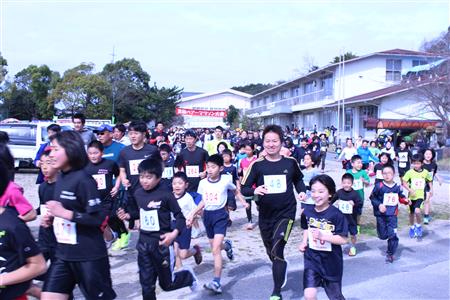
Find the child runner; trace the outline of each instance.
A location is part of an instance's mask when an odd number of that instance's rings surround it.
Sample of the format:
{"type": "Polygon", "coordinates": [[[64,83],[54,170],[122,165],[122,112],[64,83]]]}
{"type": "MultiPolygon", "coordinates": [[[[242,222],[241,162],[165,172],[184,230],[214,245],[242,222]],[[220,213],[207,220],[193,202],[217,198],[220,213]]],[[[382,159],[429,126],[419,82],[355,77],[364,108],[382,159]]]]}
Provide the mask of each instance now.
{"type": "Polygon", "coordinates": [[[313,161],[312,159],[312,155],[308,153],[309,154],[305,154],[304,159],[304,165],[305,169],[302,170],[303,176],[303,181],[305,185],[306,189],[306,196],[307,194],[305,201],[301,203],[301,207],[303,210],[305,205],[313,205],[315,204],[312,198],[311,197],[311,193],[309,184],[312,178],[320,174],[318,169],[314,167],[313,161]]]}
{"type": "Polygon", "coordinates": [[[375,178],[375,183],[378,183],[383,181],[382,170],[385,165],[389,165],[393,166],[393,162],[391,158],[390,159],[390,154],[382,152],[379,156],[379,163],[376,164],[374,168],[375,178]]]}
{"type": "MultiPolygon", "coordinates": [[[[442,185],[442,180],[438,173],[437,172],[438,167],[435,161],[435,151],[432,149],[426,149],[424,152],[424,159],[423,168],[432,174],[433,179],[433,181],[435,177],[439,183],[439,185],[442,185]]],[[[426,197],[424,205],[424,224],[428,224],[431,220],[431,215],[430,217],[431,209],[431,201],[433,193],[434,192],[430,189],[428,185],[425,187],[426,197]]]]}
{"type": "Polygon", "coordinates": [[[48,277],[43,286],[42,299],[67,299],[77,284],[86,299],[113,299],[117,296],[112,288],[108,255],[100,227],[105,218],[95,180],[83,170],[88,161],[83,141],[78,133],[74,131],[63,131],[51,137],[51,149],[50,157],[53,167],[62,171],[55,184],[54,200],[47,201],[46,205],[48,212],[42,219],[41,224],[48,227],[53,224],[54,231],[57,242],[55,255],[56,259],[51,265],[48,273],[48,277]]]}
{"type": "Polygon", "coordinates": [[[352,187],[354,183],[354,178],[350,173],[345,173],[341,179],[342,189],[338,190],[332,199],[332,203],[335,203],[336,207],[346,216],[348,226],[348,230],[351,236],[351,246],[348,253],[349,256],[355,256],[356,254],[357,228],[357,217],[358,207],[361,206],[361,201],[360,194],[355,191],[352,187]]]}
{"type": "MultiPolygon", "coordinates": [[[[197,244],[190,248],[191,240],[191,228],[185,227],[183,230],[175,240],[174,245],[176,256],[176,261],[175,265],[177,269],[182,268],[182,261],[192,256],[193,256],[197,265],[202,262],[202,255],[201,250],[198,244],[197,244]]],[[[185,218],[197,207],[191,195],[186,192],[188,184],[186,173],[178,172],[174,174],[172,181],[172,187],[173,193],[178,202],[178,203],[185,218]]],[[[172,225],[177,225],[174,221],[172,225]]]]}
{"type": "Polygon", "coordinates": [[[357,150],[354,146],[351,138],[347,138],[346,141],[346,145],[342,150],[342,151],[337,159],[338,160],[342,160],[340,159],[344,158],[342,161],[343,169],[348,170],[352,168],[351,162],[351,158],[355,155],[357,155],[357,150]]]}
{"type": "Polygon", "coordinates": [[[104,159],[103,156],[104,145],[99,141],[93,141],[88,144],[87,151],[89,162],[85,168],[86,173],[93,177],[95,179],[106,218],[104,223],[102,224],[103,236],[108,249],[117,238],[120,231],[120,224],[116,221],[121,221],[116,218],[116,212],[112,211],[115,200],[118,200],[114,197],[118,194],[120,187],[120,180],[113,181],[115,177],[117,180],[120,173],[118,165],[112,160],[104,159]]]}
{"type": "Polygon", "coordinates": [[[367,140],[363,140],[361,145],[357,150],[358,155],[362,158],[362,165],[363,163],[362,169],[364,170],[368,170],[370,161],[373,161],[378,162],[378,158],[372,154],[368,147],[368,142],[367,140]]]}
{"type": "Polygon", "coordinates": [[[357,222],[358,234],[360,231],[360,227],[361,217],[365,199],[364,192],[364,186],[370,185],[370,179],[366,171],[362,169],[362,161],[360,155],[354,155],[351,159],[352,169],[346,172],[353,176],[354,180],[352,188],[360,195],[361,201],[361,205],[356,208],[357,218],[357,222]]]}
{"type": "MultiPolygon", "coordinates": [[[[380,149],[377,146],[376,141],[371,141],[370,143],[369,150],[372,154],[372,156],[379,158],[379,154],[381,153],[380,149]]],[[[369,176],[373,176],[375,175],[374,170],[374,166],[375,162],[374,160],[370,160],[369,165],[369,176]]]]}
{"type": "Polygon", "coordinates": [[[410,208],[409,222],[411,227],[410,226],[409,234],[410,238],[422,238],[421,215],[421,210],[425,197],[425,188],[428,184],[430,190],[432,190],[432,175],[428,171],[423,168],[423,154],[416,154],[412,156],[412,169],[406,172],[402,180],[403,182],[403,186],[407,189],[409,193],[408,197],[411,201],[410,208]]]}
{"type": "Polygon", "coordinates": [[[304,268],[303,279],[304,295],[305,299],[317,299],[317,288],[321,286],[324,288],[329,299],[345,299],[342,293],[343,257],[341,245],[347,244],[348,225],[345,216],[335,207],[329,204],[336,190],[334,181],[329,175],[320,175],[313,178],[310,183],[312,196],[316,205],[306,207],[301,218],[301,226],[303,230],[303,240],[299,248],[301,252],[304,252],[304,268]]]}
{"type": "Polygon", "coordinates": [[[174,172],[174,167],[175,159],[172,154],[172,150],[170,146],[171,145],[165,144],[164,143],[159,146],[159,152],[164,164],[164,169],[162,177],[161,182],[162,185],[167,187],[168,191],[172,189],[172,180],[174,172]]]}
{"type": "Polygon", "coordinates": [[[202,195],[202,199],[196,209],[192,212],[188,218],[188,225],[192,224],[193,218],[204,209],[203,216],[203,222],[205,226],[207,236],[210,243],[214,260],[214,277],[212,281],[204,285],[204,288],[212,291],[217,294],[223,293],[220,282],[222,269],[222,261],[221,250],[225,250],[228,258],[232,261],[234,257],[231,240],[225,240],[228,218],[228,214],[225,208],[227,201],[227,191],[236,189],[229,176],[220,176],[223,169],[223,159],[219,154],[214,154],[209,157],[207,161],[207,178],[201,180],[198,189],[198,193],[202,195]]]}
{"type": "Polygon", "coordinates": [[[139,239],[136,247],[138,252],[138,263],[140,283],[142,288],[142,298],[145,300],[151,300],[156,299],[155,287],[157,278],[159,280],[159,284],[164,291],[169,291],[190,286],[193,290],[197,284],[197,280],[192,270],[187,269],[174,273],[175,258],[172,243],[186,227],[186,221],[174,195],[160,184],[163,168],[162,160],[157,158],[150,158],[141,162],[138,167],[139,178],[140,186],[135,190],[134,194],[133,201],[128,204],[128,213],[121,207],[118,212],[119,219],[126,220],[131,218],[140,220],[139,239]],[[171,230],[171,213],[175,217],[175,229],[171,230]]]}
{"type": "Polygon", "coordinates": [[[259,209],[259,225],[263,242],[267,253],[272,263],[272,273],[274,285],[272,293],[271,300],[276,300],[281,299],[281,290],[287,281],[287,262],[284,257],[284,249],[289,237],[295,219],[297,206],[293,186],[299,194],[300,200],[304,200],[306,197],[302,173],[296,160],[290,157],[285,157],[280,154],[283,138],[283,131],[281,127],[277,125],[268,125],[263,132],[263,143],[266,155],[260,158],[251,164],[249,170],[243,180],[242,192],[244,196],[251,196],[255,195],[257,199],[256,203],[259,209]]]}
{"type": "Polygon", "coordinates": [[[383,240],[387,240],[386,262],[391,264],[394,260],[394,255],[398,246],[399,240],[397,236],[397,224],[398,206],[399,202],[405,204],[410,204],[410,202],[403,194],[402,187],[394,182],[394,167],[390,165],[384,165],[382,171],[384,180],[382,182],[376,183],[370,197],[373,206],[374,216],[376,217],[377,225],[377,233],[379,238],[383,240]]]}
{"type": "Polygon", "coordinates": [[[410,150],[409,150],[405,141],[402,141],[399,146],[399,147],[396,152],[396,154],[398,158],[398,173],[401,180],[402,178],[406,172],[410,169],[410,165],[411,157],[412,155],[410,150]]]}
{"type": "Polygon", "coordinates": [[[23,193],[23,189],[18,185],[12,181],[9,181],[4,192],[0,197],[0,207],[12,207],[19,213],[18,218],[25,222],[29,222],[35,220],[37,216],[37,213],[28,200],[24,197],[23,193]]]}
{"type": "MultiPolygon", "coordinates": [[[[254,150],[255,144],[252,142],[247,142],[245,143],[244,144],[244,149],[246,156],[241,161],[239,165],[239,173],[241,177],[241,180],[246,175],[248,171],[250,166],[257,158],[254,154],[254,150]]],[[[252,204],[251,202],[253,198],[253,196],[247,196],[249,197],[244,197],[245,201],[249,204],[246,210],[247,219],[248,223],[247,222],[246,229],[248,230],[252,230],[255,226],[253,222],[252,213],[252,204]]]]}
{"type": "Polygon", "coordinates": [[[324,173],[325,167],[326,156],[328,149],[329,144],[325,133],[322,133],[319,135],[320,139],[319,143],[320,149],[320,154],[321,168],[321,172],[324,173]]]}

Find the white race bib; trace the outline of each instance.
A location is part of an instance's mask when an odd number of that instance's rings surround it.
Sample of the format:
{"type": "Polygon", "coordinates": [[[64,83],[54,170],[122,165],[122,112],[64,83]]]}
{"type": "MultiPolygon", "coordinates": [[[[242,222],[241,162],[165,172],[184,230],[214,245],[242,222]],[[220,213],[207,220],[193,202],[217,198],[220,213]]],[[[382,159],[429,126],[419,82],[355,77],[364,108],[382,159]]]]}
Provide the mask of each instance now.
{"type": "Polygon", "coordinates": [[[363,183],[362,179],[355,179],[352,187],[355,191],[358,190],[364,189],[363,188],[363,183]]]}
{"type": "Polygon", "coordinates": [[[129,163],[130,175],[137,175],[139,174],[138,169],[139,164],[145,159],[137,159],[135,160],[130,160],[129,163]]]}
{"type": "Polygon", "coordinates": [[[155,209],[147,211],[141,208],[140,211],[140,228],[145,231],[160,231],[160,228],[158,215],[158,211],[155,209]]]}
{"type": "Polygon", "coordinates": [[[199,167],[200,166],[191,165],[193,166],[186,166],[186,175],[191,178],[196,177],[196,178],[200,176],[199,167]]]}
{"type": "Polygon", "coordinates": [[[219,194],[216,192],[204,192],[206,193],[202,194],[202,198],[207,206],[208,205],[216,206],[221,204],[220,201],[219,194]]]}
{"type": "Polygon", "coordinates": [[[385,193],[383,197],[383,205],[386,206],[397,206],[399,201],[399,199],[398,194],[394,193],[385,193]]]}
{"type": "Polygon", "coordinates": [[[425,188],[425,180],[421,178],[415,178],[411,180],[412,185],[411,183],[413,189],[416,190],[420,190],[425,188]]]}
{"type": "Polygon", "coordinates": [[[352,214],[353,210],[353,206],[347,201],[339,200],[338,205],[339,210],[344,214],[352,214]]]}
{"type": "Polygon", "coordinates": [[[285,193],[287,189],[286,176],[287,175],[264,175],[264,184],[267,190],[268,190],[268,194],[270,194],[285,193]]]}
{"type": "Polygon", "coordinates": [[[399,167],[402,168],[406,168],[407,164],[406,162],[399,162],[399,167]]]}
{"type": "Polygon", "coordinates": [[[95,179],[95,180],[97,183],[97,189],[100,190],[106,189],[106,178],[105,174],[95,174],[91,176],[95,179]]]}
{"type": "Polygon", "coordinates": [[[408,153],[406,152],[407,153],[403,152],[399,152],[401,153],[398,153],[399,157],[399,161],[402,162],[407,162],[408,160],[408,153]]]}
{"type": "Polygon", "coordinates": [[[162,177],[162,178],[169,179],[173,178],[173,167],[165,167],[164,170],[162,177]]]}
{"type": "Polygon", "coordinates": [[[40,207],[40,212],[41,216],[49,215],[49,213],[46,205],[45,204],[41,204],[40,207]]]}
{"type": "Polygon", "coordinates": [[[53,223],[53,228],[56,239],[59,243],[65,244],[69,244],[73,245],[77,244],[77,240],[76,223],[67,220],[62,218],[56,217],[55,216],[53,223]]]}
{"type": "Polygon", "coordinates": [[[376,173],[376,179],[378,179],[383,180],[382,171],[383,170],[377,170],[376,173]]]}
{"type": "MultiPolygon", "coordinates": [[[[310,227],[308,230],[308,242],[309,248],[314,249],[312,250],[331,252],[332,250],[331,243],[326,241],[320,241],[319,239],[315,239],[314,240],[312,232],[310,227]]],[[[331,231],[321,230],[323,229],[319,229],[322,235],[332,235],[331,231]]]]}
{"type": "Polygon", "coordinates": [[[326,146],[322,146],[321,148],[320,146],[320,150],[323,152],[326,152],[327,151],[327,147],[326,146]]]}
{"type": "Polygon", "coordinates": [[[300,164],[300,166],[304,166],[304,161],[305,160],[301,159],[300,164]]]}

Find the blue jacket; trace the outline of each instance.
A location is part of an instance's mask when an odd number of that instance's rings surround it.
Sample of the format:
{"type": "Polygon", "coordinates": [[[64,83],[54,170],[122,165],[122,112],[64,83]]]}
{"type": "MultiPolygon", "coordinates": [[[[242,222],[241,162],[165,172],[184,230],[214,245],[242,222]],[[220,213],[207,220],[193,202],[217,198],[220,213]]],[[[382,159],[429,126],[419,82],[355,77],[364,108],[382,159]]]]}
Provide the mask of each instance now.
{"type": "Polygon", "coordinates": [[[379,205],[383,203],[385,194],[393,193],[398,195],[398,203],[408,204],[408,203],[403,193],[401,186],[395,183],[392,187],[387,186],[383,181],[376,183],[372,192],[369,198],[370,198],[373,208],[374,216],[398,216],[398,205],[386,205],[386,212],[382,213],[379,210],[379,205]]]}
{"type": "Polygon", "coordinates": [[[364,164],[369,163],[370,159],[370,158],[375,162],[379,162],[379,159],[373,155],[369,149],[367,148],[363,148],[361,145],[357,150],[358,155],[361,156],[362,160],[362,161],[364,164]]]}

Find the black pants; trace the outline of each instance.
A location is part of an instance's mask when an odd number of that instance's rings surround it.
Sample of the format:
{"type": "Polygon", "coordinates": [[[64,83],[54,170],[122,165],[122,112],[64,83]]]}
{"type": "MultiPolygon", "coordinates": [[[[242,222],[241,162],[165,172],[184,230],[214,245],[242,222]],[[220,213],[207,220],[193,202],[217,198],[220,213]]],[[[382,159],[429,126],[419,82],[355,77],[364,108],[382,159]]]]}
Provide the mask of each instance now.
{"type": "Polygon", "coordinates": [[[119,238],[122,234],[127,234],[128,232],[128,231],[123,221],[118,218],[117,216],[113,215],[112,214],[108,220],[108,224],[111,229],[118,234],[119,238]]]}
{"type": "Polygon", "coordinates": [[[326,169],[325,168],[325,166],[326,156],[327,152],[323,151],[320,152],[321,169],[322,170],[326,169]]]}
{"type": "Polygon", "coordinates": [[[330,300],[345,300],[345,299],[342,293],[342,285],[341,281],[329,281],[324,278],[318,273],[311,269],[304,269],[303,280],[304,289],[309,288],[316,288],[322,286],[324,289],[327,295],[330,300]]]}
{"type": "Polygon", "coordinates": [[[396,233],[397,227],[397,216],[376,216],[377,224],[377,233],[379,238],[383,240],[388,240],[388,244],[387,253],[389,255],[394,255],[398,247],[399,240],[396,233]]]}
{"type": "Polygon", "coordinates": [[[174,290],[192,285],[193,281],[193,277],[191,273],[185,270],[179,272],[173,273],[173,269],[175,261],[173,246],[168,247],[159,245],[159,241],[156,240],[149,243],[139,241],[137,245],[139,274],[142,291],[142,296],[144,300],[152,300],[156,299],[155,289],[157,277],[162,289],[166,291],[174,290]]]}

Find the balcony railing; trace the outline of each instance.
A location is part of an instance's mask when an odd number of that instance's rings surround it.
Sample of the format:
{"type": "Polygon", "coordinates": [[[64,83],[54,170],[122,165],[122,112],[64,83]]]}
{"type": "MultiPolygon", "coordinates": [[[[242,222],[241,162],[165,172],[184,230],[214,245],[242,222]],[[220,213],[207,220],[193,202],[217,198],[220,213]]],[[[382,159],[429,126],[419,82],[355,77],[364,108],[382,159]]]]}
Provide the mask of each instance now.
{"type": "Polygon", "coordinates": [[[249,115],[256,113],[261,113],[265,111],[269,111],[270,112],[273,108],[281,106],[286,106],[291,107],[296,105],[316,102],[324,100],[327,97],[332,97],[332,91],[323,89],[314,92],[301,95],[293,97],[283,99],[257,106],[246,110],[246,114],[249,115]]]}

